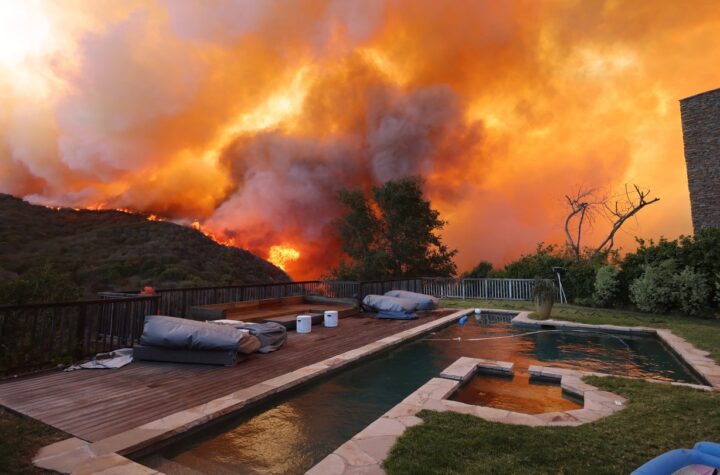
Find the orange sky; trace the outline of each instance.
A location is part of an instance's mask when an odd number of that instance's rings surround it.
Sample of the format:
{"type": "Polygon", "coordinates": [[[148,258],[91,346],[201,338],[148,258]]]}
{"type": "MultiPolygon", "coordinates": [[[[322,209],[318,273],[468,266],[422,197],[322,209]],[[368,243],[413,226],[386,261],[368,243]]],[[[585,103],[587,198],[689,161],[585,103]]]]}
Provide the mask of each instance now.
{"type": "Polygon", "coordinates": [[[720,86],[720,6],[714,1],[671,2],[581,1],[306,1],[302,2],[210,1],[0,1],[0,160],[0,191],[48,205],[121,207],[150,212],[187,224],[198,220],[204,229],[267,258],[272,246],[290,246],[300,251],[300,259],[287,261],[287,270],[296,278],[317,277],[339,258],[331,221],[340,214],[333,195],[342,186],[368,187],[410,173],[427,177],[427,193],[449,223],[443,235],[448,244],[459,249],[457,261],[462,271],[484,258],[499,264],[533,248],[538,241],[562,241],[563,195],[581,186],[598,187],[612,193],[633,182],[653,190],[661,199],[628,224],[618,244],[630,249],[634,237],[673,237],[691,231],[678,99],[720,86]]]}

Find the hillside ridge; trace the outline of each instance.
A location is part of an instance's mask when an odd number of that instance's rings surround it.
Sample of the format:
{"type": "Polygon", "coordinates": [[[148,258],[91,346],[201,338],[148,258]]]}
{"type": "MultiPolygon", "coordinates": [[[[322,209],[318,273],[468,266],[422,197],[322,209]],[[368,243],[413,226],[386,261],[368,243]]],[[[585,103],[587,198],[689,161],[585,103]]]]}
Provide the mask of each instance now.
{"type": "Polygon", "coordinates": [[[144,286],[163,287],[176,287],[244,284],[289,281],[289,276],[279,268],[243,249],[221,245],[197,230],[167,221],[150,221],[146,215],[113,210],[93,210],[65,208],[51,208],[32,204],[7,194],[0,194],[0,281],[21,276],[34,269],[49,265],[56,271],[68,274],[82,289],[85,296],[90,297],[99,291],[136,289],[144,286]]]}

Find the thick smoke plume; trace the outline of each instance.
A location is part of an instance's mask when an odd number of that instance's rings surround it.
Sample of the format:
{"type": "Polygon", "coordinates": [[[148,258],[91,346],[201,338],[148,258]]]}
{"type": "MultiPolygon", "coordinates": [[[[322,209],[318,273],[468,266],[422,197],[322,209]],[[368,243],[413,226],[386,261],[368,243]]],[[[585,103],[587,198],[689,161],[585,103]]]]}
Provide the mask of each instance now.
{"type": "Polygon", "coordinates": [[[317,277],[340,258],[332,223],[341,213],[333,197],[341,186],[368,188],[404,175],[424,175],[429,196],[449,223],[444,240],[458,249],[461,270],[484,258],[500,263],[532,248],[535,242],[562,240],[563,195],[579,186],[617,188],[628,182],[642,183],[664,198],[620,242],[631,247],[633,234],[673,236],[691,229],[677,99],[718,86],[713,65],[720,63],[720,14],[714,1],[653,6],[640,2],[430,1],[345,1],[259,2],[247,0],[208,1],[48,2],[27,0],[0,5],[0,190],[41,204],[135,209],[187,223],[198,220],[206,231],[266,257],[273,246],[292,246],[301,256],[286,266],[294,278],[317,277]]]}

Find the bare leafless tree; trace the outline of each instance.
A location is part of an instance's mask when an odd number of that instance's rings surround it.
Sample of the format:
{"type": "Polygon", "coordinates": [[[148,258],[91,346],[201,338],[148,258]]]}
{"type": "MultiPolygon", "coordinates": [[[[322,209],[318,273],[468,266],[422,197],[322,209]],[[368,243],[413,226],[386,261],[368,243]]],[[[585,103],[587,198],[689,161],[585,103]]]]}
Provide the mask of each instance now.
{"type": "Polygon", "coordinates": [[[631,189],[625,184],[624,200],[614,200],[614,205],[610,206],[607,201],[603,204],[606,211],[612,222],[612,228],[603,242],[596,248],[595,253],[607,252],[613,248],[615,235],[626,221],[634,216],[645,207],[660,200],[660,197],[649,198],[650,190],[641,189],[638,185],[633,184],[631,189]]]}
{"type": "Polygon", "coordinates": [[[605,216],[611,223],[611,227],[605,239],[592,252],[592,256],[611,251],[614,245],[615,236],[626,221],[634,216],[645,207],[658,201],[659,197],[649,198],[650,190],[643,189],[633,183],[632,187],[625,185],[625,193],[613,198],[600,195],[597,189],[580,189],[574,194],[565,196],[567,202],[570,209],[564,225],[568,246],[576,259],[580,259],[582,249],[581,242],[584,226],[592,226],[594,215],[598,212],[603,212],[605,216]],[[572,225],[575,220],[577,225],[572,225]]]}
{"type": "Polygon", "coordinates": [[[581,246],[583,230],[583,226],[592,225],[597,208],[604,203],[605,198],[600,196],[597,189],[589,189],[581,188],[571,195],[565,195],[570,211],[566,218],[564,226],[568,245],[575,257],[579,259],[582,247],[581,246]],[[572,225],[573,219],[577,222],[576,226],[572,225]]]}

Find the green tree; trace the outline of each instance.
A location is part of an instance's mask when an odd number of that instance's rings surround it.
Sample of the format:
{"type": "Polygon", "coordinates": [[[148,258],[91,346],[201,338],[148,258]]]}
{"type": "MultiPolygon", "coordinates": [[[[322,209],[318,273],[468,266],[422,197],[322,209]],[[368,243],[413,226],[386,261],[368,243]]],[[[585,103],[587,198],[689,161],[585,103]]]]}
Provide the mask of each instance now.
{"type": "Polygon", "coordinates": [[[424,197],[422,191],[423,180],[417,177],[409,177],[387,182],[372,189],[368,199],[360,190],[341,190],[338,195],[339,200],[346,210],[345,214],[336,224],[342,243],[342,249],[348,258],[332,271],[333,277],[340,279],[368,279],[424,276],[454,276],[457,270],[452,258],[458,251],[447,249],[437,232],[443,229],[446,222],[439,218],[439,214],[424,197]]]}

